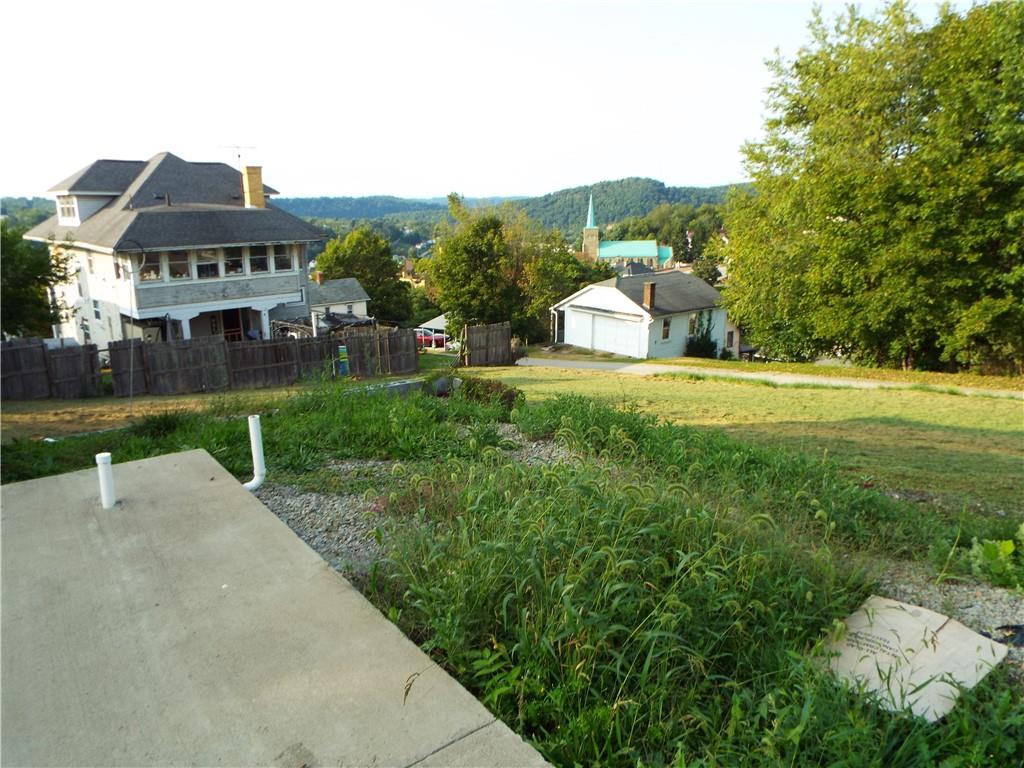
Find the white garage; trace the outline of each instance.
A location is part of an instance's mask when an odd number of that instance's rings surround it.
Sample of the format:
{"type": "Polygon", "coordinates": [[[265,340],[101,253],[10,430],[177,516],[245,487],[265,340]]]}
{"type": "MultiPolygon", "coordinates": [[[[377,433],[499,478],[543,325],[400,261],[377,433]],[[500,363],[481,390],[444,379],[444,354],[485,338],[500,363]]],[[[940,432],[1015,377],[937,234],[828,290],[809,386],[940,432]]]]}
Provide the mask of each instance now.
{"type": "Polygon", "coordinates": [[[705,328],[720,350],[725,344],[726,322],[725,311],[718,307],[721,297],[718,291],[700,279],[676,269],[630,277],[618,277],[588,286],[550,308],[555,341],[583,348],[636,358],[678,357],[685,354],[687,339],[705,328]]]}

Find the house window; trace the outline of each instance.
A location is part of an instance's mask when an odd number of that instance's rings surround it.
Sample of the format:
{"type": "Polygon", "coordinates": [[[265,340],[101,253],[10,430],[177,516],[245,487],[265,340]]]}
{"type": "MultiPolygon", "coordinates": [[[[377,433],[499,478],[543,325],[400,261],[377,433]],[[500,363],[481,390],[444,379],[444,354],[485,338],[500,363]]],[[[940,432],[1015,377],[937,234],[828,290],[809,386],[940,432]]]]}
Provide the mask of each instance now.
{"type": "Polygon", "coordinates": [[[726,346],[730,348],[734,345],[734,331],[728,331],[727,334],[726,346]]]}
{"type": "Polygon", "coordinates": [[[242,249],[238,247],[224,248],[224,271],[225,275],[240,275],[244,274],[244,263],[242,253],[242,249]]]}
{"type": "Polygon", "coordinates": [[[351,303],[346,305],[346,313],[350,315],[353,314],[353,303],[352,305],[351,303]]]}
{"type": "Polygon", "coordinates": [[[77,202],[75,196],[58,196],[58,200],[59,219],[78,219],[77,202]]]}
{"type": "Polygon", "coordinates": [[[274,252],[274,267],[276,272],[287,271],[293,270],[292,258],[287,244],[277,244],[273,246],[274,252]]]}
{"type": "Polygon", "coordinates": [[[207,279],[219,277],[219,259],[217,250],[213,249],[206,249],[198,252],[196,258],[196,274],[198,279],[207,279]]]}
{"type": "Polygon", "coordinates": [[[171,280],[186,279],[191,278],[189,263],[189,256],[187,251],[173,251],[168,254],[168,272],[171,280]]]}
{"type": "Polygon", "coordinates": [[[160,281],[162,278],[161,265],[162,254],[150,254],[141,256],[139,260],[139,264],[137,272],[140,282],[155,281],[160,281]]]}
{"type": "Polygon", "coordinates": [[[83,341],[87,344],[91,342],[91,336],[89,324],[89,321],[84,318],[81,322],[81,326],[83,334],[83,341]]]}
{"type": "Polygon", "coordinates": [[[250,274],[265,273],[269,271],[269,263],[265,246],[254,246],[249,248],[249,270],[250,274]]]}
{"type": "Polygon", "coordinates": [[[100,304],[98,300],[92,300],[93,311],[95,319],[100,320],[102,319],[100,304]]]}
{"type": "Polygon", "coordinates": [[[694,313],[690,315],[689,320],[688,335],[692,336],[696,334],[697,329],[698,315],[694,313]]]}
{"type": "Polygon", "coordinates": [[[88,253],[86,257],[87,261],[87,268],[89,275],[94,274],[94,268],[92,254],[88,253]]]}
{"type": "Polygon", "coordinates": [[[662,340],[666,340],[670,338],[671,318],[664,318],[662,326],[662,340]]]}

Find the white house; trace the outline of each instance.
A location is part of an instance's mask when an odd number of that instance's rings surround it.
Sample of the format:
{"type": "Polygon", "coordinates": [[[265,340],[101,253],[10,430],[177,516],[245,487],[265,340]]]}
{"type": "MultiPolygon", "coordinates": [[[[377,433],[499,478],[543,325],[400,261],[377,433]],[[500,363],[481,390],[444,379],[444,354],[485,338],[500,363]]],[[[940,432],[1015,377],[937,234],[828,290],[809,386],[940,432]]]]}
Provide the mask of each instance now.
{"type": "Polygon", "coordinates": [[[221,335],[232,341],[259,334],[270,338],[270,313],[287,307],[290,315],[308,315],[306,263],[308,244],[325,238],[317,228],[266,202],[274,190],[263,185],[260,167],[246,167],[242,173],[222,163],[188,162],[167,152],[146,161],[98,160],[52,188],[57,200],[57,214],[26,233],[25,239],[48,243],[51,249],[64,249],[70,256],[74,280],[58,289],[58,297],[72,311],[56,332],[84,343],[106,344],[123,338],[188,339],[194,336],[221,335]]]}
{"type": "Polygon", "coordinates": [[[738,338],[728,339],[726,311],[720,307],[721,294],[701,279],[677,270],[667,270],[636,276],[621,276],[587,286],[551,307],[555,340],[579,347],[643,359],[685,356],[688,338],[706,329],[719,351],[731,341],[738,344],[738,338]]]}
{"type": "Polygon", "coordinates": [[[321,272],[315,272],[309,287],[309,299],[312,325],[315,333],[319,327],[321,318],[328,313],[349,318],[364,318],[368,317],[367,304],[370,298],[356,278],[323,279],[321,272]]]}

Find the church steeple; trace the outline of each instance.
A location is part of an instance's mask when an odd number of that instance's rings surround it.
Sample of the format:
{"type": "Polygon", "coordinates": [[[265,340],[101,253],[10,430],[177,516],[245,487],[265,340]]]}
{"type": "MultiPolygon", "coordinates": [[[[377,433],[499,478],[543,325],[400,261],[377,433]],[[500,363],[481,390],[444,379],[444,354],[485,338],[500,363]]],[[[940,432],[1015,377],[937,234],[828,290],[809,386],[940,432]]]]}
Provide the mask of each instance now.
{"type": "Polygon", "coordinates": [[[600,249],[599,238],[599,230],[597,226],[594,212],[593,197],[592,192],[590,195],[586,225],[583,230],[583,252],[591,261],[597,261],[600,249]]]}

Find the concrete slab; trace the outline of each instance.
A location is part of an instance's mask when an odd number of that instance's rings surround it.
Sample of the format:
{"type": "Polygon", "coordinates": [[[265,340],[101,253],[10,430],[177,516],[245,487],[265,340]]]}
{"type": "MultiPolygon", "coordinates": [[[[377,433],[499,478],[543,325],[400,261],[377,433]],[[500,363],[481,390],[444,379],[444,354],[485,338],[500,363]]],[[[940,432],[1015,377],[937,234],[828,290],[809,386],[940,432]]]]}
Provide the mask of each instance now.
{"type": "Polygon", "coordinates": [[[403,635],[205,452],[193,451],[114,466],[119,505],[108,512],[100,508],[94,469],[0,487],[2,510],[2,741],[0,759],[4,765],[411,765],[415,764],[538,765],[542,759],[403,635]]]}

